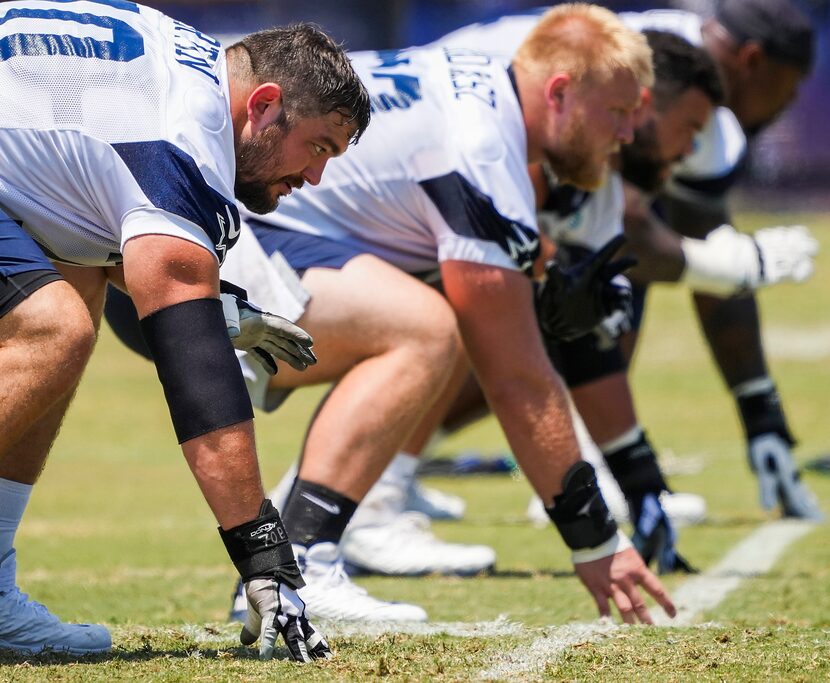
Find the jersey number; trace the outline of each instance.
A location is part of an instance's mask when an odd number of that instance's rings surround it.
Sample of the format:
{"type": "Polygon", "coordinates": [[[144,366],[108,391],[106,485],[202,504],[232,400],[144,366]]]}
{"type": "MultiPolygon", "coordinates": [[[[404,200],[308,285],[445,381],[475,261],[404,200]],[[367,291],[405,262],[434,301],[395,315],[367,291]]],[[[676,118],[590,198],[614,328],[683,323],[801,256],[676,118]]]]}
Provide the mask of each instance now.
{"type": "MultiPolygon", "coordinates": [[[[373,94],[370,98],[373,113],[387,111],[394,109],[408,109],[415,102],[421,99],[421,88],[419,78],[399,73],[389,73],[384,71],[374,70],[370,74],[377,79],[387,79],[394,89],[394,93],[387,93],[373,94]]],[[[380,63],[375,69],[391,69],[400,65],[409,65],[409,59],[400,56],[402,51],[393,50],[377,52],[380,63]]]]}
{"type": "MultiPolygon", "coordinates": [[[[49,56],[57,55],[125,62],[138,58],[144,54],[144,42],[142,37],[134,28],[124,21],[113,17],[54,9],[16,8],[9,9],[0,19],[0,33],[8,33],[0,38],[0,60],[5,60],[18,56],[49,56]],[[36,28],[43,32],[31,32],[36,28]]],[[[93,2],[123,10],[138,12],[138,5],[122,0],[91,0],[93,2]]],[[[74,0],[52,0],[61,4],[67,4],[74,0]]]]}

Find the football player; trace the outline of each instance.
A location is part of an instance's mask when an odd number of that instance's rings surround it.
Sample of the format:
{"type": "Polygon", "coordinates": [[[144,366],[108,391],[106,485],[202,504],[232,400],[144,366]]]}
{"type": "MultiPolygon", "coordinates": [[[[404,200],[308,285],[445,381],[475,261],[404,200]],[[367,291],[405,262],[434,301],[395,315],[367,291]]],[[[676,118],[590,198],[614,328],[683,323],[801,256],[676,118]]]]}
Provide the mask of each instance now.
{"type": "MultiPolygon", "coordinates": [[[[822,517],[813,497],[799,479],[789,449],[793,442],[774,385],[767,375],[752,290],[780,282],[805,280],[811,273],[817,243],[802,226],[766,228],[750,236],[734,231],[726,207],[726,193],[739,174],[746,149],[745,130],[754,133],[772,120],[793,99],[799,82],[810,72],[814,38],[811,25],[789,0],[729,0],[719,4],[716,16],[706,21],[689,12],[660,10],[620,15],[627,25],[640,30],[671,31],[704,48],[713,59],[724,78],[726,105],[718,108],[696,140],[693,153],[672,169],[650,158],[659,141],[652,126],[638,128],[636,144],[622,148],[624,184],[616,192],[625,196],[625,230],[640,264],[630,272],[635,282],[682,281],[692,288],[706,335],[723,374],[735,395],[746,434],[750,465],[758,478],[763,508],[771,508],[778,502],[784,515],[811,518],[822,517]],[[658,210],[669,220],[666,224],[651,207],[659,193],[658,210]]],[[[440,40],[444,43],[482,47],[498,45],[503,54],[511,54],[538,21],[538,13],[505,17],[494,22],[462,29],[440,40]]],[[[585,222],[572,223],[575,206],[588,216],[601,212],[612,201],[561,189],[553,191],[541,225],[555,227],[562,242],[580,231],[585,222]]],[[[602,409],[611,405],[607,392],[585,392],[579,410],[605,417],[621,413],[602,409]]],[[[645,289],[638,288],[635,325],[640,323],[645,289]]],[[[633,351],[633,335],[627,335],[622,351],[626,361],[633,351]]],[[[600,367],[610,356],[600,353],[587,362],[600,367]]],[[[624,360],[617,350],[611,350],[616,366],[624,360]]],[[[602,421],[613,430],[614,419],[602,421]]]]}
{"type": "MultiPolygon", "coordinates": [[[[332,164],[321,186],[285,200],[279,213],[248,219],[267,268],[273,271],[283,259],[302,276],[302,285],[311,297],[298,321],[314,335],[321,361],[302,375],[288,369],[252,390],[263,406],[275,407],[287,390],[313,382],[336,382],[311,422],[296,480],[282,515],[309,585],[302,591],[312,615],[332,604],[325,596],[344,586],[337,545],[356,507],[440,393],[463,346],[523,468],[574,555],[575,568],[604,615],[611,599],[627,622],[651,620],[638,586],[651,593],[670,614],[674,611],[667,594],[608,516],[591,467],[580,460],[563,389],[545,354],[538,333],[529,274],[538,251],[534,192],[526,166],[546,160],[559,176],[589,190],[598,186],[605,175],[608,155],[630,140],[641,87],[652,82],[650,51],[644,38],[624,27],[611,12],[594,6],[563,5],[547,14],[523,44],[511,66],[466,49],[426,49],[351,55],[369,89],[375,121],[355,153],[332,164]],[[443,296],[425,283],[436,274],[442,280],[443,296]],[[308,597],[318,580],[320,601],[308,597]]],[[[359,610],[374,607],[345,592],[339,618],[365,618],[359,610]]],[[[240,266],[253,287],[253,268],[240,266]]],[[[609,252],[590,266],[599,269],[609,252]]]]}
{"type": "Polygon", "coordinates": [[[283,635],[292,659],[302,661],[330,655],[325,639],[310,625],[295,589],[304,585],[280,517],[263,494],[254,443],[251,406],[230,338],[273,369],[275,356],[299,370],[314,362],[307,333],[286,321],[251,308],[243,298],[230,294],[220,301],[219,265],[239,237],[240,222],[235,195],[253,212],[267,212],[302,183],[317,184],[327,162],[364,131],[370,115],[367,93],[341,49],[317,29],[303,25],[254,33],[225,51],[215,39],[156,11],[125,0],[29,1],[0,5],[0,147],[4,161],[0,174],[0,443],[0,647],[23,653],[54,651],[82,654],[107,651],[112,643],[104,626],[66,624],[17,589],[14,534],[94,344],[108,279],[127,289],[136,305],[144,338],[152,353],[182,451],[220,527],[219,532],[245,584],[250,609],[241,640],[249,645],[261,637],[260,656],[271,657],[278,632],[283,635]]]}

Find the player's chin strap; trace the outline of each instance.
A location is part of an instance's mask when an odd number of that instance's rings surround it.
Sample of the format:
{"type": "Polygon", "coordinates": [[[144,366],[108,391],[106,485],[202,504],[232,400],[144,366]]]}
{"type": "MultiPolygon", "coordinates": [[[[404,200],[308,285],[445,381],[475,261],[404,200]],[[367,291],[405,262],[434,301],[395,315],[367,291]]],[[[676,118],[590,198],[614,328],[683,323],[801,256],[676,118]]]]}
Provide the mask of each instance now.
{"type": "Polygon", "coordinates": [[[631,541],[619,531],[616,523],[610,513],[599,489],[594,469],[589,463],[581,461],[574,464],[563,477],[563,492],[553,498],[553,506],[545,509],[550,518],[559,531],[563,539],[572,551],[572,561],[576,564],[600,559],[632,547],[631,541]]]}
{"type": "Polygon", "coordinates": [[[296,590],[305,585],[295,558],[288,535],[277,511],[267,497],[263,502],[257,518],[227,530],[219,528],[219,532],[231,559],[245,582],[255,578],[274,578],[296,590]]]}

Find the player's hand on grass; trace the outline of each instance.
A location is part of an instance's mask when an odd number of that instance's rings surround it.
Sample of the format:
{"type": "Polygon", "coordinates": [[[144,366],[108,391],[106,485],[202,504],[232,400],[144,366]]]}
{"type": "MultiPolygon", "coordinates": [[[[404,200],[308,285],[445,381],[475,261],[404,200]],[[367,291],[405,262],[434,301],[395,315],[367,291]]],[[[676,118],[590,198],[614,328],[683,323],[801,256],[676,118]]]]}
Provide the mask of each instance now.
{"type": "Polygon", "coordinates": [[[625,242],[625,236],[618,235],[589,257],[569,267],[562,267],[555,260],[547,265],[545,280],[537,296],[537,307],[540,325],[547,339],[554,341],[570,341],[588,333],[609,316],[619,310],[625,312],[631,310],[631,289],[627,279],[619,274],[636,263],[635,259],[624,258],[611,262],[612,258],[625,242]]]}
{"type": "Polygon", "coordinates": [[[238,293],[233,291],[224,291],[220,294],[229,335],[235,348],[247,352],[264,367],[269,374],[276,375],[277,367],[274,358],[283,360],[296,370],[304,370],[310,365],[314,365],[317,360],[311,348],[313,343],[311,336],[301,328],[284,318],[262,310],[245,300],[243,290],[223,282],[223,289],[238,289],[238,293]]]}
{"type": "Polygon", "coordinates": [[[679,553],[676,548],[677,534],[660,502],[659,493],[648,493],[628,502],[633,529],[632,542],[648,567],[654,559],[659,574],[677,572],[692,573],[696,572],[679,553]]]}
{"type": "Polygon", "coordinates": [[[764,509],[771,510],[779,503],[784,516],[822,521],[824,516],[814,496],[801,481],[790,450],[790,443],[777,433],[772,432],[752,437],[748,443],[750,465],[757,477],[759,487],[760,503],[764,509]]]}
{"type": "Polygon", "coordinates": [[[245,586],[248,603],[247,617],[240,634],[240,642],[247,647],[260,640],[259,653],[260,659],[267,660],[272,658],[277,636],[281,635],[288,649],[290,658],[294,661],[305,662],[320,658],[330,659],[332,654],[326,640],[313,626],[305,616],[305,604],[295,590],[274,579],[261,578],[248,581],[245,586]]]}
{"type": "Polygon", "coordinates": [[[641,623],[652,624],[653,622],[643,596],[642,590],[651,595],[670,617],[674,617],[677,611],[667,592],[657,577],[648,569],[635,549],[630,547],[614,554],[592,561],[575,563],[574,567],[577,575],[592,595],[598,608],[600,616],[607,617],[611,615],[609,600],[615,605],[625,623],[641,623]]]}

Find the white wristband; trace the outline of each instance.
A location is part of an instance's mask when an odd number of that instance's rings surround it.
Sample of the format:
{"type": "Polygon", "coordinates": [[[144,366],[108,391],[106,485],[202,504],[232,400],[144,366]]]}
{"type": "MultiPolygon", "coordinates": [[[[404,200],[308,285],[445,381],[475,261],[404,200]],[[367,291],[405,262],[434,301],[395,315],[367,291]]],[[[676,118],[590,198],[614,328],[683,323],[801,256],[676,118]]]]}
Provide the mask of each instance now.
{"type": "Polygon", "coordinates": [[[577,564],[590,562],[607,557],[627,549],[633,547],[632,542],[623,532],[618,529],[615,535],[605,542],[593,548],[576,550],[572,551],[572,560],[573,564],[577,564]]]}

